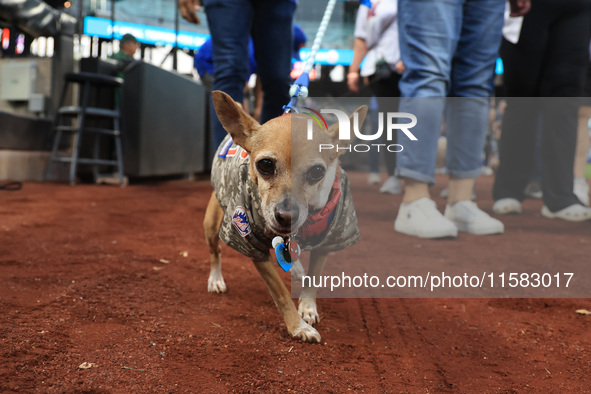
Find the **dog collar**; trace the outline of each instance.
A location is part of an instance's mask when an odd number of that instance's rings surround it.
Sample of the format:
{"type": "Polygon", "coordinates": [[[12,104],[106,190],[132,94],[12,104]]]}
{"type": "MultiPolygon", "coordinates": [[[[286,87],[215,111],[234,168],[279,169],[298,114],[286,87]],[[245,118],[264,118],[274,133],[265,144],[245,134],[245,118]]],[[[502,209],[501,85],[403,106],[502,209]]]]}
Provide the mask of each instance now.
{"type": "MultiPolygon", "coordinates": [[[[309,239],[317,237],[325,232],[334,215],[334,211],[340,200],[341,196],[340,181],[338,173],[331,189],[330,198],[325,207],[315,214],[308,216],[301,230],[300,234],[297,238],[304,242],[309,239]]],[[[284,240],[283,237],[278,236],[273,239],[272,244],[278,262],[281,268],[286,272],[290,270],[295,261],[299,259],[301,250],[295,236],[290,236],[288,240],[284,240]]]]}
{"type": "Polygon", "coordinates": [[[324,232],[327,228],[333,216],[334,211],[339,202],[341,197],[340,176],[337,174],[331,190],[331,197],[322,210],[312,215],[308,215],[307,219],[302,227],[301,234],[301,239],[305,241],[307,239],[316,237],[324,232]]]}

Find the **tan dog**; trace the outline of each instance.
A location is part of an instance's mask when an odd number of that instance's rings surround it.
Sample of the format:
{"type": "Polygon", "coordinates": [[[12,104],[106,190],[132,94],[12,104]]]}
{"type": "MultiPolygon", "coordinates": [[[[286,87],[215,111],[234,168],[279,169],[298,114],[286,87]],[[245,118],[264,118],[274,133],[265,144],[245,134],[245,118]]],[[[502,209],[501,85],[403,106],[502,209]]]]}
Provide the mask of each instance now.
{"type": "MultiPolygon", "coordinates": [[[[224,92],[213,91],[213,102],[220,121],[231,137],[227,137],[218,149],[213,164],[211,177],[214,190],[206,211],[204,223],[206,240],[210,249],[211,268],[208,284],[208,292],[226,292],[226,287],[221,270],[219,239],[252,259],[257,269],[266,283],[291,335],[312,342],[321,340],[320,334],[311,326],[319,321],[316,304],[316,287],[304,287],[297,310],[278,272],[271,254],[271,240],[276,236],[288,237],[295,235],[303,251],[311,250],[308,277],[320,276],[329,252],[345,248],[360,239],[346,175],[340,168],[338,156],[344,152],[334,150],[319,152],[319,144],[348,145],[351,141],[339,141],[337,124],[324,131],[314,122],[312,140],[307,139],[308,116],[297,114],[284,115],[260,125],[224,92]]],[[[359,125],[364,121],[367,110],[365,106],[357,109],[359,125]]],[[[291,269],[293,275],[301,275],[304,271],[299,263],[291,269]]]]}

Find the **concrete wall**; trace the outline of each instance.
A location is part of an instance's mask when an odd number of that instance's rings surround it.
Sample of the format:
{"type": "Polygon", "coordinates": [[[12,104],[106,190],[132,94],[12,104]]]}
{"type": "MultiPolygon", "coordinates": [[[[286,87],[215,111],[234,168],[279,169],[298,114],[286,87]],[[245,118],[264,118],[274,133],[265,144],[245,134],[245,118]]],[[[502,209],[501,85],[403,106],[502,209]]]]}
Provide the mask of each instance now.
{"type": "MultiPolygon", "coordinates": [[[[49,161],[50,152],[46,151],[30,151],[0,150],[0,181],[8,180],[19,181],[42,181],[49,161]]],[[[55,181],[64,181],[68,180],[68,166],[59,163],[53,166],[50,180],[55,181]]]]}

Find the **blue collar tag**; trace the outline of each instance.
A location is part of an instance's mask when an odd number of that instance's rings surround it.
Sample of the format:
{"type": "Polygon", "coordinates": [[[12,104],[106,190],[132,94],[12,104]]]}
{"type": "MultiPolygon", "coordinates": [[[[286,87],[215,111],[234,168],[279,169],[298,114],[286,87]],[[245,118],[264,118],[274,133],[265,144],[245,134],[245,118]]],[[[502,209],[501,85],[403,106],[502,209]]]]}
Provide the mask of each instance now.
{"type": "Polygon", "coordinates": [[[284,243],[280,243],[275,249],[275,252],[278,263],[282,269],[286,272],[288,272],[291,268],[293,266],[293,262],[288,262],[285,257],[286,250],[286,246],[284,243]]]}
{"type": "Polygon", "coordinates": [[[272,241],[272,245],[275,251],[275,253],[278,263],[282,269],[286,272],[288,272],[296,261],[298,260],[301,253],[300,247],[297,241],[290,238],[290,239],[286,244],[281,236],[276,236],[272,241]]]}

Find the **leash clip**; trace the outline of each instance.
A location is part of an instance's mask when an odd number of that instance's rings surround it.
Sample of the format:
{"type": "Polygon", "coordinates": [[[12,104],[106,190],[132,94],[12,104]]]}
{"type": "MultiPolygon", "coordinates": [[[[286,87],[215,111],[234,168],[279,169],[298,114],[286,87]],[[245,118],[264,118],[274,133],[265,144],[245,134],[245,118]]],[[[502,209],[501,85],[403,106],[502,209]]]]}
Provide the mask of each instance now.
{"type": "Polygon", "coordinates": [[[291,86],[289,93],[291,98],[289,103],[283,107],[284,113],[289,113],[298,112],[296,106],[297,108],[298,98],[306,98],[308,95],[309,80],[309,76],[308,72],[303,72],[296,80],[291,86]]]}

